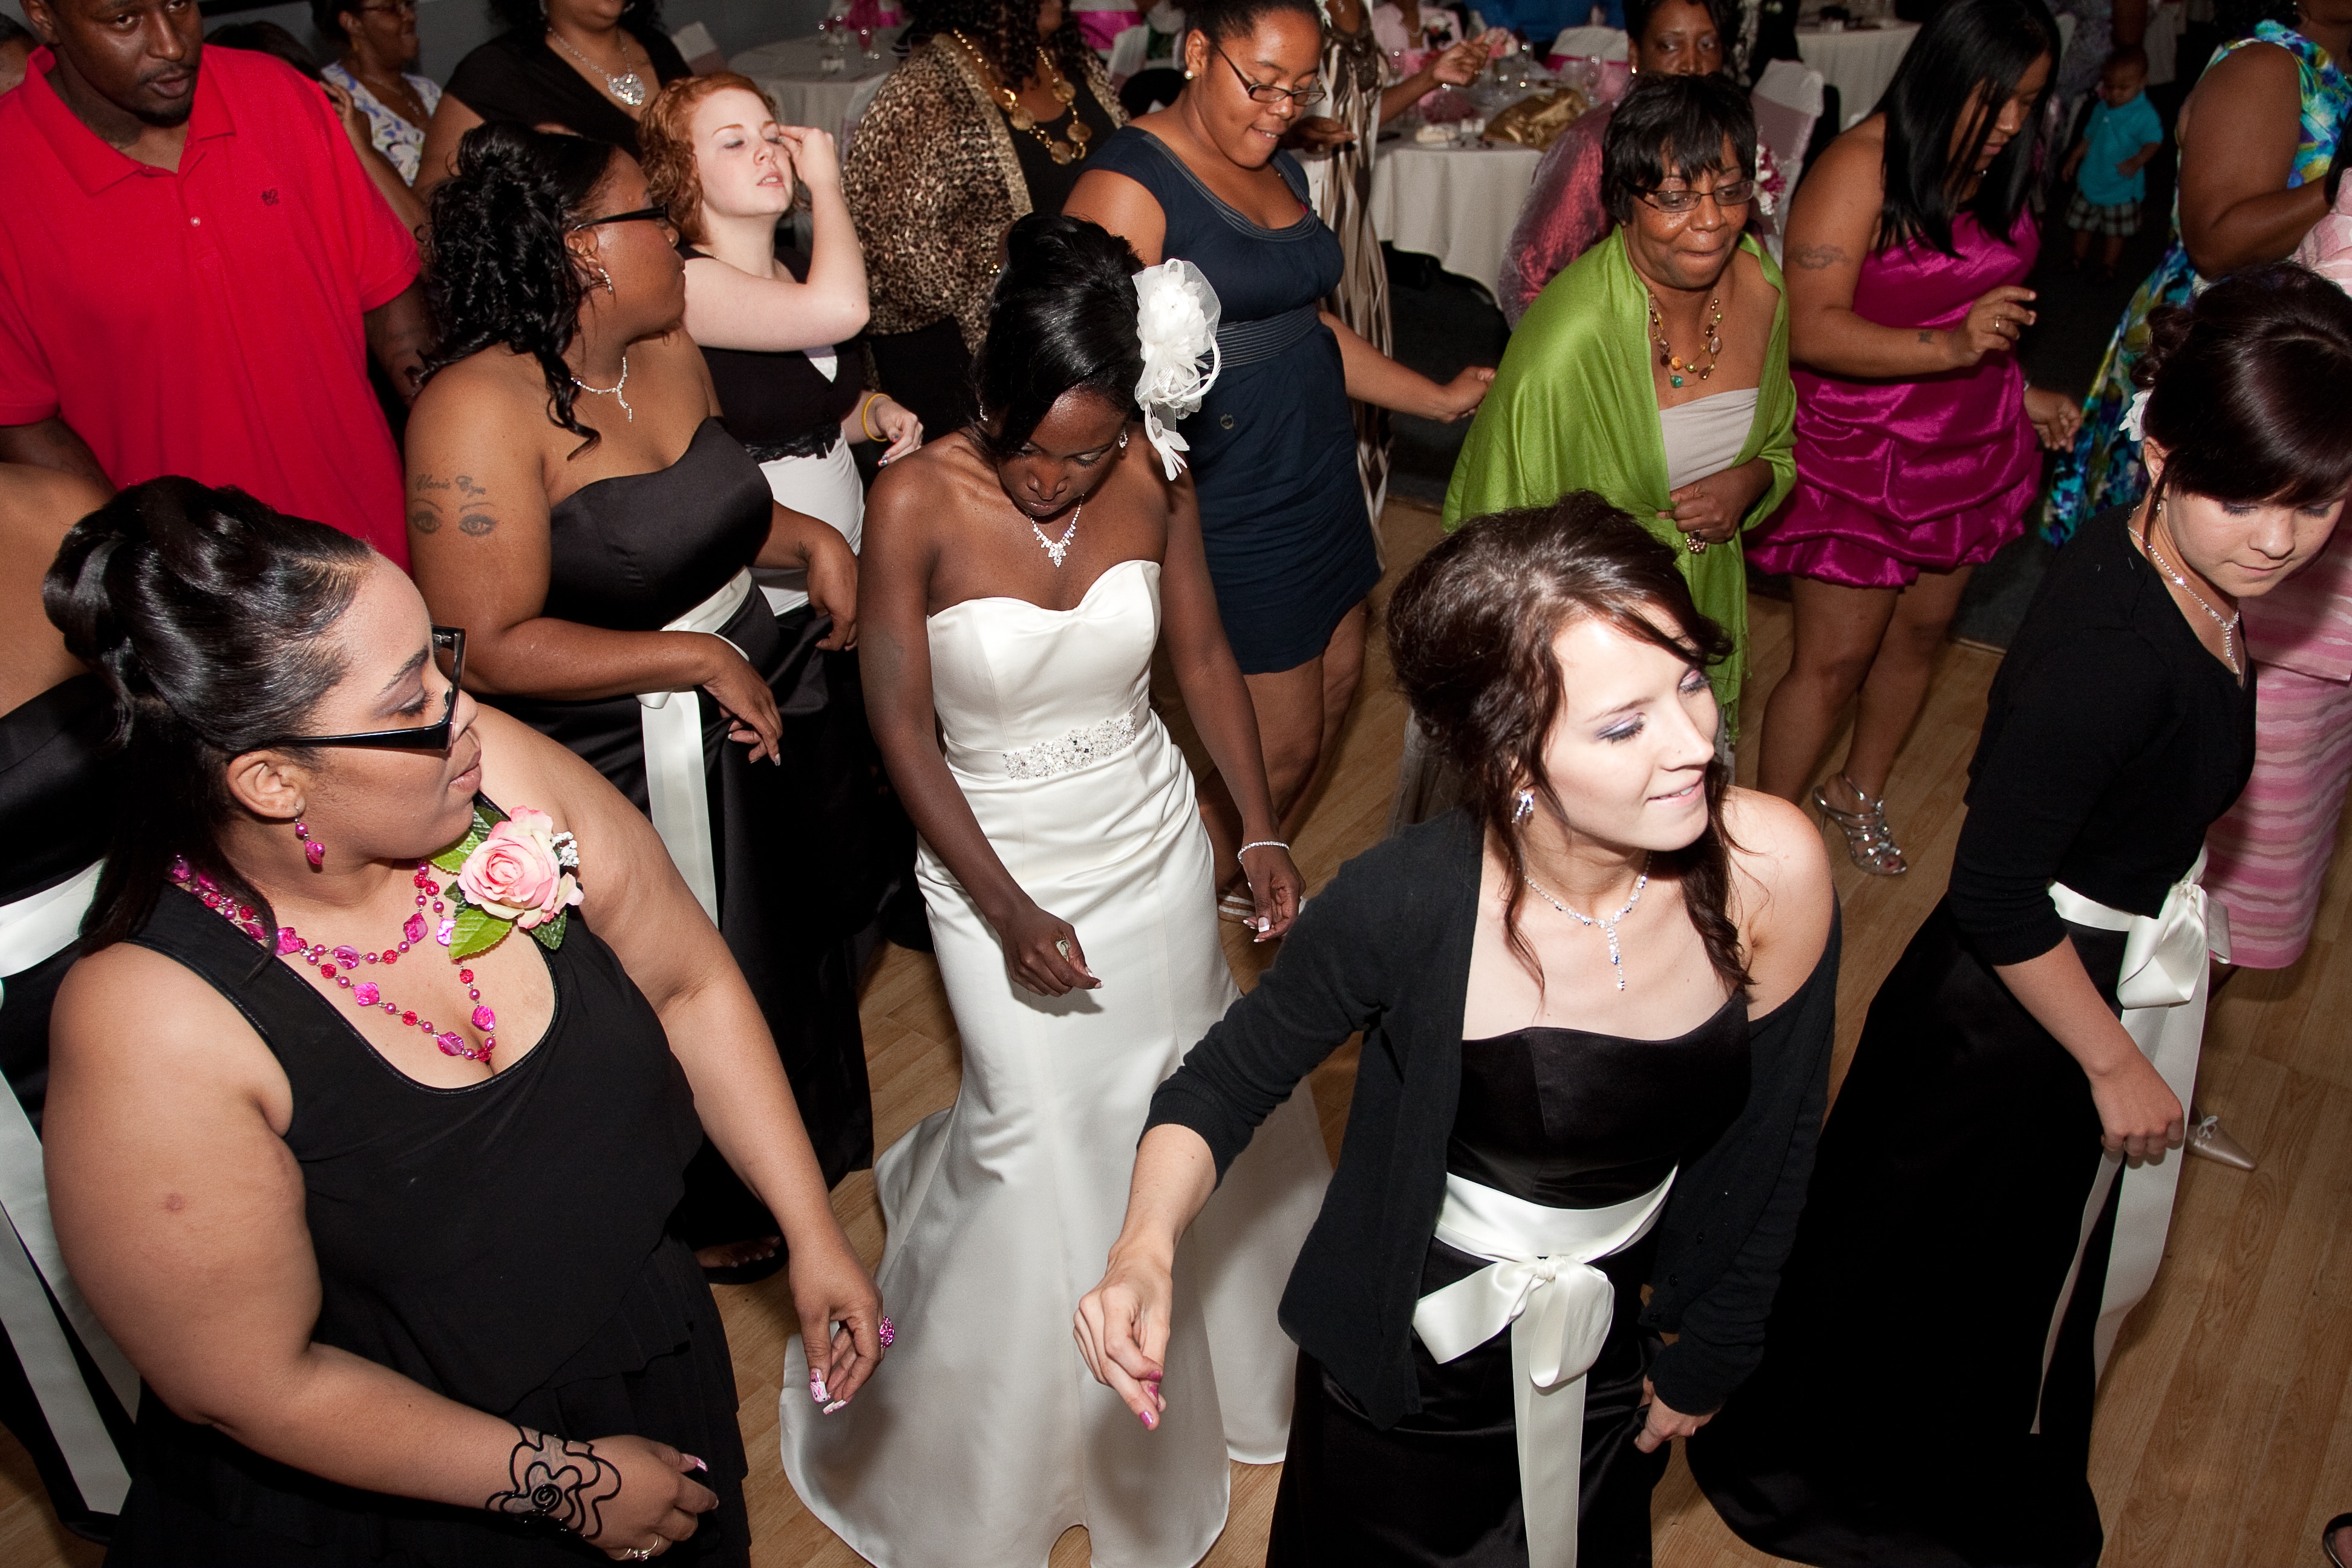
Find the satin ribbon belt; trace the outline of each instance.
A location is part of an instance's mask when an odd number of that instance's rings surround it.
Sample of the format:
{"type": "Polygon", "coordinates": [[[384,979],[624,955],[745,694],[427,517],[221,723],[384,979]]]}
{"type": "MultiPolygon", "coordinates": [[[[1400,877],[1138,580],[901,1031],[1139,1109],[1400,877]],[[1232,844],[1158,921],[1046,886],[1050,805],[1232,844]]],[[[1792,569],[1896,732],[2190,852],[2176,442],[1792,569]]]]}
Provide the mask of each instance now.
{"type": "MultiPolygon", "coordinates": [[[[714,924],[719,921],[715,858],[711,837],[701,718],[695,689],[638,694],[650,818],[683,878],[714,924]]],[[[715,635],[733,618],[755,587],[749,569],[740,571],[714,595],[662,627],[667,631],[715,635]]]]}
{"type": "Polygon", "coordinates": [[[1517,1454],[1531,1568],[1571,1568],[1576,1563],[1585,1378],[1606,1342],[1613,1319],[1615,1287],[1593,1263],[1635,1245],[1654,1225],[1675,1180],[1672,1173],[1656,1188],[1632,1200],[1597,1209],[1554,1208],[1528,1202],[1451,1174],[1434,1237],[1490,1265],[1420,1300],[1412,1325],[1438,1363],[1449,1363],[1510,1329],[1517,1454]]]}
{"type": "MultiPolygon", "coordinates": [[[[2200,883],[2207,858],[2202,850],[2188,873],[2168,890],[2158,915],[2150,917],[2113,909],[2060,883],[2048,892],[2057,914],[2073,923],[2126,935],[2116,993],[2122,1025],[2180,1102],[2185,1114],[2192,1097],[2208,1004],[2208,952],[2228,961],[2230,947],[2226,906],[2210,899],[2200,883]]],[[[2090,1237],[2119,1181],[2116,1222],[2093,1343],[2095,1378],[2101,1376],[2125,1320],[2151,1287],[2161,1260],[2182,1160],[2171,1152],[2129,1169],[2120,1155],[2104,1155],[2079,1220],[2077,1247],[2045,1331],[2044,1388],[2059,1335],[2080,1277],[2090,1237]]],[[[2032,1430],[2041,1430],[2038,1408],[2032,1430]]]]}
{"type": "MultiPolygon", "coordinates": [[[[137,1413],[139,1376],[100,1324],[64,1265],[51,1219],[38,1137],[16,1095],[0,1082],[0,1317],[44,1418],[87,1505],[100,1513],[119,1513],[131,1479],[57,1315],[61,1310],[127,1413],[137,1413]]],[[[16,975],[50,958],[77,938],[104,864],[100,861],[61,884],[0,907],[0,975],[16,975]]]]}

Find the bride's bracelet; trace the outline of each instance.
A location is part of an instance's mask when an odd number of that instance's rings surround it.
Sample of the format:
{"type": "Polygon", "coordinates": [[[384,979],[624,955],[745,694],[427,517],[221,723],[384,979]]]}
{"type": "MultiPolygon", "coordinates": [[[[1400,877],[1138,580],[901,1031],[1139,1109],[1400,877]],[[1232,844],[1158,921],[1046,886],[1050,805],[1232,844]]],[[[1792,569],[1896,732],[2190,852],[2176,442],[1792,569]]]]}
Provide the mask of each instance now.
{"type": "Polygon", "coordinates": [[[1290,845],[1276,841],[1255,841],[1244,845],[1236,853],[1237,863],[1241,863],[1241,858],[1250,850],[1260,847],[1274,847],[1282,849],[1287,854],[1290,850],[1290,845]]]}

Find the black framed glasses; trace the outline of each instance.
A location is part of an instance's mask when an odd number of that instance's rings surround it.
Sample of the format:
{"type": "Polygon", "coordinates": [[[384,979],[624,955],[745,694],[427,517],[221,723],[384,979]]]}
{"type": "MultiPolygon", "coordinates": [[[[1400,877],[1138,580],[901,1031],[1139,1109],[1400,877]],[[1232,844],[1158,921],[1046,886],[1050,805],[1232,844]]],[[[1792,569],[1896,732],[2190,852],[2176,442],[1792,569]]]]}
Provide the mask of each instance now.
{"type": "Polygon", "coordinates": [[[1296,107],[1304,108],[1318,102],[1327,95],[1319,80],[1307,88],[1287,89],[1270,83],[1262,84],[1252,81],[1213,40],[1211,47],[1234,73],[1250,99],[1261,104],[1273,105],[1287,100],[1296,107]]]}
{"type": "Polygon", "coordinates": [[[1740,180],[1716,186],[1707,191],[1680,190],[1671,191],[1658,190],[1643,194],[1641,199],[1660,212],[1672,216],[1685,216],[1696,211],[1702,201],[1712,198],[1719,209],[1746,205],[1754,199],[1758,188],[1754,180],[1740,180]]]}
{"type": "Polygon", "coordinates": [[[449,747],[453,728],[455,704],[461,686],[465,657],[466,634],[463,628],[436,626],[431,628],[433,663],[449,683],[444,713],[436,722],[419,727],[323,736],[303,734],[289,735],[268,742],[269,746],[329,747],[357,747],[445,752],[449,747]]]}
{"type": "Polygon", "coordinates": [[[671,222],[667,207],[660,205],[653,205],[625,212],[580,219],[567,225],[567,232],[574,232],[607,224],[644,221],[656,222],[667,225],[671,222]]]}

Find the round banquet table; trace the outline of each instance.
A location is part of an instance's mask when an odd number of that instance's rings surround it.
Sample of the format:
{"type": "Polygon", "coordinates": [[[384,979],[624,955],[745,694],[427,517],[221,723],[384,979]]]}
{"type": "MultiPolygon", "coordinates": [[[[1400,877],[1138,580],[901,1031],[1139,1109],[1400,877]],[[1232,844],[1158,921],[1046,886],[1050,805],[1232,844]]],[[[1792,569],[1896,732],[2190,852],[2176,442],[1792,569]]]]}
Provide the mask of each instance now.
{"type": "Polygon", "coordinates": [[[1890,20],[1875,27],[1849,27],[1838,33],[1823,33],[1817,24],[1800,25],[1795,30],[1798,48],[1804,64],[1822,74],[1827,85],[1838,89],[1844,129],[1849,129],[1873,111],[1919,29],[1918,24],[1890,20]]]}
{"type": "Polygon", "coordinates": [[[1434,256],[1446,271],[1472,279],[1491,291],[1496,287],[1507,242],[1543,154],[1525,146],[1427,147],[1406,140],[1379,144],[1375,155],[1370,213],[1376,235],[1400,250],[1434,256]]]}
{"type": "Polygon", "coordinates": [[[770,100],[781,123],[826,129],[845,143],[857,121],[898,61],[890,47],[902,29],[889,28],[874,33],[874,47],[880,58],[870,61],[863,58],[852,37],[844,51],[844,68],[828,76],[821,68],[825,51],[818,36],[782,40],[747,50],[730,58],[729,67],[753,80],[770,100]]]}

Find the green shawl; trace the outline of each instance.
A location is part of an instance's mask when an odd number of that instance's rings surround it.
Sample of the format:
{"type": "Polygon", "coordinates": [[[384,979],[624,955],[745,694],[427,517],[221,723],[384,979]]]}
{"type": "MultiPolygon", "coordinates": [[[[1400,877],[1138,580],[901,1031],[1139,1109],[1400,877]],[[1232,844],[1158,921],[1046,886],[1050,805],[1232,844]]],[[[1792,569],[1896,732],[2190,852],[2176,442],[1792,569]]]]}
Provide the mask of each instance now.
{"type": "MultiPolygon", "coordinates": [[[[1449,531],[1468,517],[1550,502],[1571,489],[1591,489],[1643,522],[1672,546],[1698,607],[1735,638],[1736,653],[1710,673],[1730,734],[1738,734],[1738,700],[1747,656],[1746,580],[1738,538],[1692,555],[1668,517],[1667,469],[1652,369],[1646,288],[1631,265],[1620,228],[1587,251],[1545,287],[1516,330],[1452,474],[1443,513],[1449,531]]],[[[1792,487],[1794,395],[1789,369],[1787,301],[1781,271],[1752,237],[1742,237],[1740,247],[1757,257],[1767,282],[1780,292],[1752,428],[1737,461],[1764,457],[1772,468],[1772,483],[1743,520],[1750,530],[1775,512],[1792,487]]]]}

